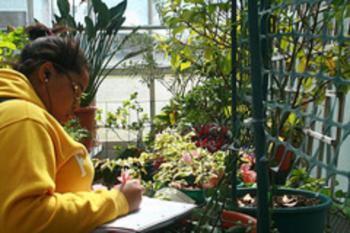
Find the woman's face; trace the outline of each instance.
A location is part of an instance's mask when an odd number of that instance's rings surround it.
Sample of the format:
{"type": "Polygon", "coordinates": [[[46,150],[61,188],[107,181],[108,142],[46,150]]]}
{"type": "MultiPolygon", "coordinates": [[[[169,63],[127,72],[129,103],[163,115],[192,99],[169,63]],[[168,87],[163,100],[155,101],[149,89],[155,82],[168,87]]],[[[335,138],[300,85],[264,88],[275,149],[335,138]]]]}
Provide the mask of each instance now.
{"type": "Polygon", "coordinates": [[[80,99],[83,93],[87,87],[89,79],[89,75],[87,70],[85,67],[80,74],[73,72],[64,71],[63,69],[57,70],[57,66],[53,65],[48,74],[46,70],[45,76],[46,94],[46,100],[44,102],[48,110],[59,122],[63,124],[73,117],[74,113],[74,110],[78,108],[80,104],[80,99]]]}

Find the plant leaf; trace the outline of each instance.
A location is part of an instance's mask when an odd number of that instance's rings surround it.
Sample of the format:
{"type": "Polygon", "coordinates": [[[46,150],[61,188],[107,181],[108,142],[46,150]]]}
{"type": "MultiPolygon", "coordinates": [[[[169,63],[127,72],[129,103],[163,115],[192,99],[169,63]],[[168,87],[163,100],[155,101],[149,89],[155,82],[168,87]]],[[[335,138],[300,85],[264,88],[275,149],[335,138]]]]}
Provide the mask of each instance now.
{"type": "Polygon", "coordinates": [[[65,17],[69,15],[70,9],[69,3],[68,0],[58,0],[57,3],[58,8],[60,13],[62,17],[65,17]]]}
{"type": "Polygon", "coordinates": [[[181,63],[180,66],[180,70],[182,71],[189,68],[190,66],[191,68],[191,62],[187,61],[188,62],[181,63]]]}
{"type": "Polygon", "coordinates": [[[93,6],[94,10],[97,14],[97,22],[96,27],[97,31],[99,29],[103,30],[106,29],[106,28],[109,23],[111,18],[109,10],[106,4],[104,3],[100,0],[93,0],[93,6]]]}
{"type": "Polygon", "coordinates": [[[96,31],[94,26],[93,23],[92,19],[90,17],[86,16],[85,18],[85,22],[86,26],[85,30],[87,34],[88,38],[89,41],[90,39],[95,37],[96,35],[96,31]]]}

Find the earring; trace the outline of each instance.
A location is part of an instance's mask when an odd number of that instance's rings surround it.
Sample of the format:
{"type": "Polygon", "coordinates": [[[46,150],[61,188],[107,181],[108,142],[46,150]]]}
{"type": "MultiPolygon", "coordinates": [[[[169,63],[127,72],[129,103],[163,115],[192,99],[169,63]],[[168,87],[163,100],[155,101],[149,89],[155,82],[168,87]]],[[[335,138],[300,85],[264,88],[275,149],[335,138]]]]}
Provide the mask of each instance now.
{"type": "Polygon", "coordinates": [[[47,83],[48,83],[50,74],[50,71],[46,70],[45,69],[44,75],[45,73],[45,78],[44,82],[47,83]]]}

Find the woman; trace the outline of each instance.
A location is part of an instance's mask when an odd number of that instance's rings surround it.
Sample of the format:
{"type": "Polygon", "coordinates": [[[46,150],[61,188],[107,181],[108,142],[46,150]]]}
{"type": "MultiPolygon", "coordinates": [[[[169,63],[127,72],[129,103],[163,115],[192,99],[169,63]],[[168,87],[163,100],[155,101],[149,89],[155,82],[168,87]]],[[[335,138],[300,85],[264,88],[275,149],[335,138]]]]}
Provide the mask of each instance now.
{"type": "Polygon", "coordinates": [[[14,70],[0,69],[0,188],[0,233],[33,233],[42,232],[47,233],[90,232],[99,225],[132,211],[136,210],[140,205],[143,187],[135,180],[109,190],[92,191],[93,168],[86,150],[83,145],[72,140],[63,129],[61,125],[69,119],[78,105],[81,95],[88,85],[88,74],[87,63],[78,45],[71,40],[52,36],[36,39],[25,47],[21,54],[19,63],[14,70]]]}

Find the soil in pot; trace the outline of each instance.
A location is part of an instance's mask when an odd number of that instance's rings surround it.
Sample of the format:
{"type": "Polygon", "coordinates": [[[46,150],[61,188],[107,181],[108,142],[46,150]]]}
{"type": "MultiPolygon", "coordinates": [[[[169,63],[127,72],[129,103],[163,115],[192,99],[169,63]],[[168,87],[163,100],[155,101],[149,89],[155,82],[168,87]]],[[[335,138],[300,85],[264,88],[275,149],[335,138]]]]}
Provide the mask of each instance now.
{"type": "MultiPolygon", "coordinates": [[[[278,208],[283,208],[300,207],[313,206],[317,205],[321,202],[319,198],[309,197],[304,196],[299,194],[286,194],[282,195],[277,195],[273,197],[273,207],[278,208]]],[[[256,198],[251,196],[248,192],[245,196],[238,198],[238,203],[239,207],[256,207],[256,198]]]]}

